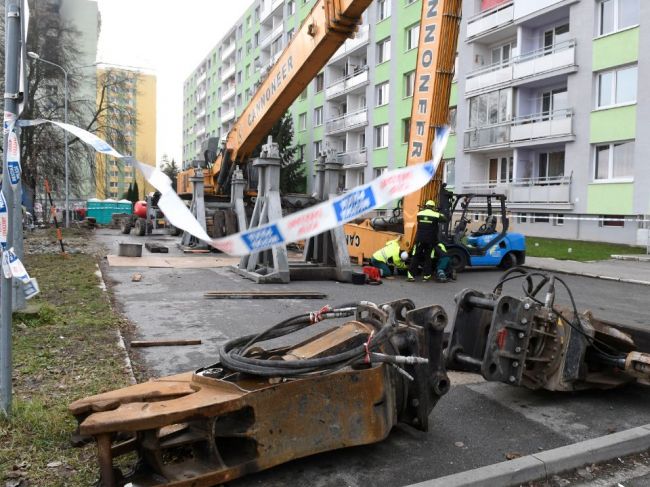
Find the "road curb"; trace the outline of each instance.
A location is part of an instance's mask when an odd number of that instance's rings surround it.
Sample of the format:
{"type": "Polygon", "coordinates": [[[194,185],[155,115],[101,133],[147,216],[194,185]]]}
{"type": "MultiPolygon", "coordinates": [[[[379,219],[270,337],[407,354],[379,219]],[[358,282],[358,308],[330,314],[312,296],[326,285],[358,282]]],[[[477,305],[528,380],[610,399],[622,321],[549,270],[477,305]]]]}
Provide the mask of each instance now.
{"type": "Polygon", "coordinates": [[[554,449],[491,465],[415,484],[407,487],[506,487],[539,480],[547,480],[554,475],[581,467],[589,464],[602,462],[616,458],[641,452],[650,449],[650,425],[646,425],[554,449]]]}
{"type": "Polygon", "coordinates": [[[553,269],[545,268],[547,267],[529,265],[525,264],[527,265],[520,266],[525,268],[542,271],[562,274],[593,278],[617,282],[635,284],[641,285],[650,286],[650,281],[631,279],[622,278],[595,274],[584,272],[575,272],[563,270],[553,269]]]}

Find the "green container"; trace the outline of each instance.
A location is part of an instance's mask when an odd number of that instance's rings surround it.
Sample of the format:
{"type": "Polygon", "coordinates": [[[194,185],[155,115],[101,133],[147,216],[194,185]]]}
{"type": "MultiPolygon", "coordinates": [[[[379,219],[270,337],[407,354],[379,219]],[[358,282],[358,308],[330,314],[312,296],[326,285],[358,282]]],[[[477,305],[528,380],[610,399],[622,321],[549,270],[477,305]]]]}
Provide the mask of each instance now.
{"type": "Polygon", "coordinates": [[[130,214],[132,214],[133,209],[133,205],[132,204],[129,200],[124,199],[117,202],[119,213],[130,214]]]}
{"type": "Polygon", "coordinates": [[[103,220],[102,215],[102,201],[96,198],[92,198],[87,201],[87,217],[95,219],[98,223],[102,223],[101,220],[103,220]]]}

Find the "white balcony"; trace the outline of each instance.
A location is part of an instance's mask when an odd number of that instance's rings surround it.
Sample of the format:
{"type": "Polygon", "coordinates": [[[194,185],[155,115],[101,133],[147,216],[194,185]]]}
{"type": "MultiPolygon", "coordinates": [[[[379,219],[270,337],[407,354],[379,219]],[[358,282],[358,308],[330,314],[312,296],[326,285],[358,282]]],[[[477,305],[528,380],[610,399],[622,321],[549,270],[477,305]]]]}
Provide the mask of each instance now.
{"type": "Polygon", "coordinates": [[[516,118],[513,122],[510,133],[510,138],[511,142],[519,142],[550,138],[569,137],[573,135],[572,128],[573,112],[569,109],[555,111],[525,116],[516,118]]]}
{"type": "Polygon", "coordinates": [[[513,182],[495,181],[471,181],[463,183],[463,192],[476,192],[480,193],[493,192],[502,193],[507,196],[509,204],[514,205],[520,205],[524,204],[541,206],[560,205],[570,206],[572,204],[571,191],[572,175],[552,177],[520,179],[513,182]]]}
{"type": "Polygon", "coordinates": [[[283,25],[280,21],[280,23],[260,41],[260,48],[263,49],[269,45],[283,33],[283,25]]]}
{"type": "Polygon", "coordinates": [[[201,119],[205,117],[206,115],[206,109],[202,109],[202,110],[198,112],[197,117],[199,119],[201,119]]]}
{"type": "Polygon", "coordinates": [[[367,109],[362,109],[362,110],[344,115],[327,121],[326,128],[326,133],[330,134],[347,131],[356,127],[367,125],[368,121],[367,113],[367,109]]]}
{"type": "Polygon", "coordinates": [[[518,56],[513,65],[513,79],[519,80],[571,67],[576,65],[575,44],[575,40],[569,40],[555,45],[549,48],[544,48],[518,56]]]}
{"type": "Polygon", "coordinates": [[[516,2],[514,13],[515,20],[518,20],[533,13],[537,12],[543,9],[546,9],[554,5],[562,3],[565,0],[535,0],[533,1],[522,1],[516,2]]]}
{"type": "Polygon", "coordinates": [[[204,82],[207,78],[207,72],[203,72],[197,79],[196,83],[199,85],[204,82]]]}
{"type": "Polygon", "coordinates": [[[509,2],[497,6],[491,9],[484,11],[468,20],[467,31],[467,38],[470,39],[504,26],[514,21],[515,8],[513,2],[509,2]]]}
{"type": "Polygon", "coordinates": [[[229,100],[234,97],[236,92],[236,88],[235,85],[233,85],[223,93],[221,98],[221,102],[225,102],[229,100]]]}
{"type": "Polygon", "coordinates": [[[284,5],[284,0],[267,0],[263,2],[264,6],[260,13],[260,22],[263,22],[268,19],[268,17],[282,6],[284,5]]]}
{"type": "Polygon", "coordinates": [[[359,27],[359,29],[354,38],[346,40],[344,44],[335,52],[330,61],[331,63],[337,59],[349,54],[353,52],[360,47],[368,43],[369,39],[369,25],[364,25],[359,27]]]}
{"type": "Polygon", "coordinates": [[[467,130],[464,135],[464,150],[469,151],[487,148],[491,147],[504,146],[510,143],[510,133],[511,125],[509,121],[505,123],[481,127],[477,127],[467,130]]]}
{"type": "Polygon", "coordinates": [[[205,126],[199,126],[196,132],[196,136],[197,138],[201,137],[206,133],[206,129],[205,126]]]}
{"type": "Polygon", "coordinates": [[[196,96],[197,102],[200,102],[207,97],[207,92],[206,90],[202,90],[198,92],[196,96]]]}
{"type": "Polygon", "coordinates": [[[231,66],[227,68],[222,71],[221,80],[223,82],[224,82],[231,77],[235,75],[236,68],[235,64],[232,64],[231,66]]]}
{"type": "Polygon", "coordinates": [[[356,151],[342,152],[337,154],[337,160],[342,163],[344,168],[365,167],[367,164],[367,153],[365,148],[356,151]]]}
{"type": "Polygon", "coordinates": [[[499,63],[468,73],[466,81],[466,93],[476,92],[501,85],[509,83],[513,80],[513,65],[499,63]]]}
{"type": "Polygon", "coordinates": [[[221,60],[224,61],[234,54],[236,49],[236,44],[233,42],[227,47],[222,51],[221,60]]]}
{"type": "Polygon", "coordinates": [[[364,66],[357,71],[343,78],[337,80],[328,87],[326,89],[326,98],[329,99],[341,95],[368,84],[369,80],[368,73],[368,67],[364,66]]]}
{"type": "Polygon", "coordinates": [[[221,114],[221,124],[226,123],[232,120],[234,120],[235,116],[235,110],[234,106],[233,108],[221,114]]]}

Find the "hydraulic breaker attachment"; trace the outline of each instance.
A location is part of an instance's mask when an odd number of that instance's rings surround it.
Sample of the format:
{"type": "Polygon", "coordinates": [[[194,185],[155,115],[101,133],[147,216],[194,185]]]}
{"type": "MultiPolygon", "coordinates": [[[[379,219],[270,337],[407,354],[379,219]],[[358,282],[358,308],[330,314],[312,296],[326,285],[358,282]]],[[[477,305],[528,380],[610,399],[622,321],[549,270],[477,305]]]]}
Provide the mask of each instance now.
{"type": "MultiPolygon", "coordinates": [[[[650,355],[636,351],[635,342],[622,326],[596,319],[590,312],[579,313],[573,308],[555,306],[555,281],[563,283],[560,278],[547,276],[539,284],[527,281],[526,297],[521,299],[501,294],[501,284],[490,295],[473,290],[465,290],[456,296],[457,312],[445,354],[447,369],[479,373],[487,380],[522,386],[532,389],[544,389],[552,391],[572,391],[592,388],[608,389],[638,380],[647,383],[650,379],[650,355]],[[544,300],[535,297],[547,283],[548,289],[544,300]]],[[[505,275],[500,284],[509,279],[505,275]]],[[[524,278],[526,272],[520,271],[524,278]]]]}
{"type": "Polygon", "coordinates": [[[197,371],[159,379],[80,400],[70,405],[70,411],[78,419],[80,434],[94,437],[97,443],[102,486],[213,486],[298,458],[329,450],[382,441],[398,421],[426,431],[431,410],[449,388],[443,357],[443,333],[447,320],[444,310],[436,305],[415,310],[412,301],[402,300],[379,306],[369,303],[356,304],[337,309],[326,308],[287,320],[258,335],[230,340],[220,349],[220,362],[197,371]],[[326,330],[301,343],[267,350],[257,344],[306,328],[324,319],[354,316],[354,320],[326,330]],[[133,464],[132,472],[121,471],[127,459],[133,464]]]}

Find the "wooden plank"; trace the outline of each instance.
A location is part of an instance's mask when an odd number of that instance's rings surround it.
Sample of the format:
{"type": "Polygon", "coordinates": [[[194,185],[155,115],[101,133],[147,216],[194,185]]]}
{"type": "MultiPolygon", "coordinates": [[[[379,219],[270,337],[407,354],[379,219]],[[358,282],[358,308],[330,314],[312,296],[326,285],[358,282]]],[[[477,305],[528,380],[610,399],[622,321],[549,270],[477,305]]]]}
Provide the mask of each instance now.
{"type": "Polygon", "coordinates": [[[167,346],[178,346],[199,345],[203,342],[199,339],[178,339],[176,340],[160,340],[138,341],[133,341],[130,343],[131,347],[138,348],[148,347],[167,346]]]}
{"type": "Polygon", "coordinates": [[[306,291],[212,291],[204,294],[204,297],[210,299],[323,299],[327,298],[327,295],[323,293],[306,291]]]}

